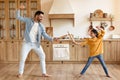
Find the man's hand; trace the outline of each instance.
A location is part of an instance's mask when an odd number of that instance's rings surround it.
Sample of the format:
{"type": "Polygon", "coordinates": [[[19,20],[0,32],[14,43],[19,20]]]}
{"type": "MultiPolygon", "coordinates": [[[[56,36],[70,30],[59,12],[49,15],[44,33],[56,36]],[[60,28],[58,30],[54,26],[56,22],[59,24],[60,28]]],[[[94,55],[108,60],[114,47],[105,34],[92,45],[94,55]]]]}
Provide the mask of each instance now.
{"type": "Polygon", "coordinates": [[[25,8],[25,7],[22,3],[20,6],[21,11],[22,10],[26,9],[25,8]]]}
{"type": "Polygon", "coordinates": [[[54,41],[58,42],[59,40],[59,38],[55,37],[54,36],[53,41],[54,41]]]}

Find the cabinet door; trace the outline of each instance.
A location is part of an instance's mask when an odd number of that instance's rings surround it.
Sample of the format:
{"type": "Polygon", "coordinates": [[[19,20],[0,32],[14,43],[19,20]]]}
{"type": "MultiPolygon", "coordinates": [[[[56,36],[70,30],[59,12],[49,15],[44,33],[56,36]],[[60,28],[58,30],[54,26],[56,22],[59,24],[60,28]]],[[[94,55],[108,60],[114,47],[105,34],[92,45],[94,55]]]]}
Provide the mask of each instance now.
{"type": "Polygon", "coordinates": [[[19,42],[15,41],[17,42],[10,41],[12,42],[7,42],[7,57],[8,61],[19,61],[19,42]]]}
{"type": "MultiPolygon", "coordinates": [[[[20,11],[20,15],[24,17],[29,17],[28,12],[29,14],[29,9],[28,4],[29,6],[28,2],[29,4],[28,0],[18,0],[18,7],[19,9],[20,5],[24,5],[25,7],[25,9],[20,11]]],[[[19,33],[18,36],[19,34],[19,39],[23,39],[24,37],[25,24],[26,23],[18,20],[17,22],[18,26],[17,26],[19,29],[19,33]]]]}
{"type": "Polygon", "coordinates": [[[18,39],[18,29],[16,19],[16,13],[17,5],[17,1],[15,0],[9,0],[8,3],[8,8],[9,14],[8,15],[8,19],[9,23],[8,21],[8,27],[7,25],[8,29],[8,38],[11,39],[18,39]]]}
{"type": "MultiPolygon", "coordinates": [[[[40,1],[42,0],[18,0],[18,7],[23,4],[25,7],[25,9],[23,10],[21,10],[21,16],[26,17],[33,18],[36,11],[41,9],[40,6],[40,1]]],[[[25,23],[21,21],[18,21],[19,27],[19,39],[23,39],[24,35],[25,25],[25,23]]]]}
{"type": "Polygon", "coordinates": [[[111,51],[112,49],[111,53],[110,58],[112,58],[112,61],[116,61],[117,57],[116,59],[117,55],[118,45],[118,41],[112,41],[111,46],[111,51]]]}
{"type": "Polygon", "coordinates": [[[8,15],[5,14],[6,12],[7,11],[5,5],[6,7],[6,1],[4,0],[0,0],[0,39],[6,39],[7,35],[6,37],[7,30],[6,32],[7,28],[6,25],[7,27],[6,21],[7,17],[6,16],[8,15]]]}
{"type": "Polygon", "coordinates": [[[40,0],[29,0],[29,4],[30,4],[29,8],[30,12],[29,14],[30,16],[29,17],[33,18],[36,11],[41,9],[40,6],[40,0]]]}
{"type": "Polygon", "coordinates": [[[87,61],[89,56],[89,51],[88,46],[77,46],[77,57],[78,61],[87,61]]]}
{"type": "Polygon", "coordinates": [[[70,49],[69,47],[70,53],[70,61],[77,61],[77,57],[76,53],[77,55],[76,51],[76,47],[77,47],[74,43],[70,42],[70,47],[69,45],[70,49]]]}
{"type": "Polygon", "coordinates": [[[42,47],[45,53],[46,59],[46,61],[52,61],[53,60],[52,49],[52,44],[48,41],[46,41],[42,43],[42,47]]]}
{"type": "Polygon", "coordinates": [[[103,54],[105,62],[106,61],[116,61],[116,57],[117,45],[117,41],[104,41],[104,53],[103,54]]]}
{"type": "Polygon", "coordinates": [[[117,45],[116,49],[117,47],[116,52],[116,61],[119,61],[120,63],[120,41],[118,41],[116,45],[117,45]]]}
{"type": "Polygon", "coordinates": [[[0,62],[2,62],[6,61],[6,43],[2,41],[0,41],[0,62]]]}

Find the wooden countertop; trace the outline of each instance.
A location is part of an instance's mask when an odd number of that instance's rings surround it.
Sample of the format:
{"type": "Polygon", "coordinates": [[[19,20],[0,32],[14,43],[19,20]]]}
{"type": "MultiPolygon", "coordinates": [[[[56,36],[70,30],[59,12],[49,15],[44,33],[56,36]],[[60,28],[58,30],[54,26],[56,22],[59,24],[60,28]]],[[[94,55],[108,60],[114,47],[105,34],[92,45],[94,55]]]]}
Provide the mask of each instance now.
{"type": "MultiPolygon", "coordinates": [[[[120,41],[120,39],[103,39],[103,41],[120,41]]],[[[73,40],[67,39],[60,39],[60,41],[71,41],[73,40]]],[[[83,39],[77,40],[79,39],[75,39],[75,41],[83,41],[83,39]]]]}
{"type": "MultiPolygon", "coordinates": [[[[120,41],[120,39],[103,39],[103,41],[120,41]]],[[[12,41],[23,41],[21,40],[16,40],[12,39],[14,40],[10,39],[12,40],[0,40],[1,41],[7,41],[5,42],[9,41],[7,42],[12,41]]],[[[69,41],[73,41],[69,39],[61,39],[58,41],[66,41],[64,42],[69,41]]],[[[75,39],[75,41],[83,41],[83,39],[77,40],[79,39],[75,39]]],[[[49,41],[47,40],[40,40],[43,41],[49,41]]]]}

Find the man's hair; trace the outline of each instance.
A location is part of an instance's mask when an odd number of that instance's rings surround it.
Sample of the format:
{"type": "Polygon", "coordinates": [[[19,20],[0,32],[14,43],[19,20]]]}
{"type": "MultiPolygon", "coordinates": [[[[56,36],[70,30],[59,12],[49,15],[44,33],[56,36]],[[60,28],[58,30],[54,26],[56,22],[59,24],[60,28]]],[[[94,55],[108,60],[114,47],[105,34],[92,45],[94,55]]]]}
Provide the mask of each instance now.
{"type": "Polygon", "coordinates": [[[44,12],[40,11],[36,11],[34,15],[34,17],[37,15],[44,14],[44,12]]]}
{"type": "Polygon", "coordinates": [[[97,38],[98,36],[98,31],[97,30],[93,28],[93,29],[90,31],[94,33],[97,38]]]}

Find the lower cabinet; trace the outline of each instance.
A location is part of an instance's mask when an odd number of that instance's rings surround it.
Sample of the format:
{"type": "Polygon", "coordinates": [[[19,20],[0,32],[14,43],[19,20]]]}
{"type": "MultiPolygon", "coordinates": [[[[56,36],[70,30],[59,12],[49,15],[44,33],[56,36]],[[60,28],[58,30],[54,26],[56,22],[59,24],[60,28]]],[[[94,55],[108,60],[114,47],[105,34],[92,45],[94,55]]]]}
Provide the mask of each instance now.
{"type": "Polygon", "coordinates": [[[76,51],[77,46],[72,42],[71,41],[69,46],[70,54],[70,61],[77,61],[77,49],[76,51]]]}
{"type": "Polygon", "coordinates": [[[6,42],[2,41],[0,41],[0,64],[2,62],[6,62],[7,60],[6,47],[6,42]]]}
{"type": "Polygon", "coordinates": [[[107,41],[104,41],[104,57],[105,61],[113,61],[120,62],[120,41],[118,40],[111,40],[107,41]]]}
{"type": "Polygon", "coordinates": [[[77,55],[77,61],[87,61],[87,60],[89,56],[89,50],[88,46],[79,46],[75,47],[78,49],[76,49],[77,55]]]}
{"type": "Polygon", "coordinates": [[[88,58],[89,52],[88,54],[89,50],[87,46],[85,46],[75,45],[73,42],[70,42],[70,61],[86,61],[88,58]]]}
{"type": "Polygon", "coordinates": [[[53,61],[53,55],[52,52],[53,54],[52,50],[53,52],[52,43],[48,41],[43,41],[41,44],[42,47],[45,54],[46,60],[47,61],[53,61]]]}
{"type": "Polygon", "coordinates": [[[7,47],[6,45],[7,58],[7,61],[19,61],[19,56],[20,58],[19,51],[20,51],[19,48],[20,50],[19,46],[19,42],[17,41],[10,41],[6,43],[7,47]]]}
{"type": "MultiPolygon", "coordinates": [[[[104,40],[103,43],[103,56],[105,61],[108,62],[119,62],[120,64],[120,41],[118,40],[104,40]]],[[[72,48],[76,51],[72,52],[77,56],[77,59],[75,60],[80,61],[87,61],[89,56],[89,50],[88,46],[84,46],[74,45],[74,48],[72,48]]],[[[94,61],[99,61],[96,59],[94,59],[94,61]]]]}
{"type": "MultiPolygon", "coordinates": [[[[12,62],[19,62],[20,60],[20,56],[22,45],[22,41],[0,41],[0,63],[9,62],[7,63],[12,62]]],[[[104,40],[103,45],[104,43],[104,51],[103,56],[105,61],[108,62],[114,62],[118,63],[119,62],[120,64],[120,41],[118,40],[104,40]]],[[[87,60],[89,56],[89,50],[88,46],[82,46],[76,45],[71,41],[67,40],[69,41],[62,41],[58,44],[67,44],[65,43],[69,44],[70,56],[70,60],[67,61],[80,61],[78,62],[83,61],[87,61],[87,60]]],[[[45,51],[46,61],[49,62],[54,62],[53,59],[53,48],[52,44],[54,44],[48,41],[41,41],[41,46],[42,46],[44,53],[45,51]]],[[[26,61],[29,62],[29,61],[31,62],[40,61],[39,57],[38,56],[34,50],[31,50],[28,56],[27,57],[26,61]]],[[[93,61],[97,61],[96,59],[93,61]]]]}
{"type": "MultiPolygon", "coordinates": [[[[120,41],[119,40],[117,44],[116,44],[117,46],[116,49],[117,47],[116,52],[116,61],[119,62],[120,62],[120,41]]],[[[114,54],[115,54],[115,53],[114,52],[114,54]]]]}
{"type": "Polygon", "coordinates": [[[116,41],[104,41],[104,45],[103,43],[104,47],[103,56],[105,61],[116,61],[117,58],[117,54],[119,49],[118,48],[118,43],[120,42],[116,41]]]}

